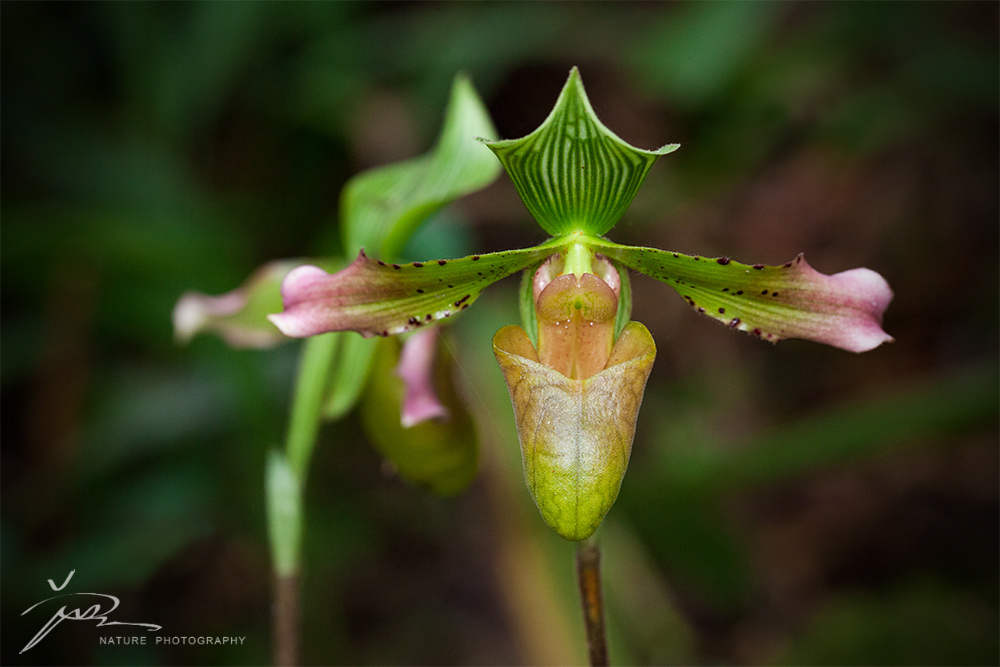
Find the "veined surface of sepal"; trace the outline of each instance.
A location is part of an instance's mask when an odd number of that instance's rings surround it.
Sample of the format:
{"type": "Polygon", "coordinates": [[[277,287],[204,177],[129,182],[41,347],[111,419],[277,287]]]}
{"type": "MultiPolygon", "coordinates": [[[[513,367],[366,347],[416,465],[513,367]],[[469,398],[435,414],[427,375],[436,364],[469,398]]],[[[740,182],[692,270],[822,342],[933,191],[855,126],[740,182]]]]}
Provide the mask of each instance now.
{"type": "Polygon", "coordinates": [[[617,340],[605,369],[584,380],[572,379],[539,362],[536,351],[522,328],[513,325],[501,328],[493,338],[494,352],[506,380],[513,404],[527,486],[543,518],[550,527],[567,540],[576,541],[585,539],[594,533],[616,500],[629,460],[638,411],[655,356],[655,345],[649,332],[642,324],[630,322],[617,340]]]}
{"type": "Polygon", "coordinates": [[[655,150],[643,150],[630,145],[601,123],[589,102],[578,69],[574,67],[552,111],[539,128],[522,138],[485,142],[504,166],[528,210],[546,232],[558,236],[576,231],[599,236],[608,232],[624,214],[653,164],[661,156],[677,149],[680,144],[669,144],[655,150]]]}

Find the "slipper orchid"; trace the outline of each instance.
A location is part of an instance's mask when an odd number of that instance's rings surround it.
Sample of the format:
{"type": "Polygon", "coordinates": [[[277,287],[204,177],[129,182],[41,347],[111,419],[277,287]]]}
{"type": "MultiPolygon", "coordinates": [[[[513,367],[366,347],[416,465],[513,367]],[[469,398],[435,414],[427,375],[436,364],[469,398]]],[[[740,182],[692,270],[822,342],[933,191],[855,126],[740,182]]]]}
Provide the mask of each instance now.
{"type": "Polygon", "coordinates": [[[652,165],[662,156],[679,148],[677,143],[646,151],[626,143],[598,121],[574,67],[550,115],[537,130],[518,140],[482,141],[498,157],[532,216],[552,238],[533,248],[401,264],[370,257],[362,250],[351,264],[333,275],[312,265],[293,269],[282,283],[283,312],[268,317],[286,336],[304,337],[332,331],[356,331],[366,337],[402,334],[454,316],[471,306],[485,287],[516,272],[526,271],[520,299],[524,327],[506,326],[493,337],[494,351],[508,385],[514,407],[528,487],[546,523],[569,541],[590,537],[614,502],[628,463],[638,410],[655,354],[654,342],[644,326],[631,321],[630,268],[668,284],[696,311],[768,342],[800,337],[855,352],[864,352],[893,339],[881,329],[882,315],[893,295],[882,276],[863,267],[827,276],[811,268],[801,255],[782,265],[743,264],[725,257],[705,258],[651,248],[620,245],[603,238],[625,212],[652,165]]]}

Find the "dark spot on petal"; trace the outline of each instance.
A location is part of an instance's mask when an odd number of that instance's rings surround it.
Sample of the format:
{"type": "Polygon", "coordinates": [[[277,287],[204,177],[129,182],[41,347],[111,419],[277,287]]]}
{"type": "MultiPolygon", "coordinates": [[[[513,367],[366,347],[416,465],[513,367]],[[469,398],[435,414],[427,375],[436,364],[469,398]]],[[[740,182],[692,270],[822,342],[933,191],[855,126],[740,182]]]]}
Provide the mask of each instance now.
{"type": "Polygon", "coordinates": [[[412,325],[416,325],[418,322],[417,318],[415,317],[411,317],[410,319],[409,317],[408,323],[412,325]]]}
{"type": "Polygon", "coordinates": [[[729,323],[729,327],[733,328],[737,327],[740,323],[741,320],[738,318],[733,318],[729,323]]]}
{"type": "Polygon", "coordinates": [[[726,265],[730,263],[730,259],[727,257],[721,257],[716,260],[718,264],[722,265],[726,265]]]}
{"type": "Polygon", "coordinates": [[[776,297],[778,296],[778,292],[773,292],[772,295],[772,297],[776,297]]]}
{"type": "Polygon", "coordinates": [[[419,288],[415,291],[418,293],[424,294],[424,290],[419,288]]]}
{"type": "Polygon", "coordinates": [[[760,329],[758,328],[754,328],[752,332],[755,336],[761,336],[762,333],[760,329]]]}
{"type": "Polygon", "coordinates": [[[378,260],[378,264],[381,266],[386,266],[386,264],[384,261],[380,260],[378,260]]]}
{"type": "Polygon", "coordinates": [[[717,309],[720,314],[724,314],[725,313],[725,309],[724,307],[721,307],[717,309]]]}
{"type": "Polygon", "coordinates": [[[784,263],[783,268],[789,268],[792,266],[792,262],[789,262],[785,264],[784,263]]]}
{"type": "Polygon", "coordinates": [[[423,322],[419,320],[418,320],[414,322],[414,326],[419,327],[423,325],[423,322]]]}
{"type": "Polygon", "coordinates": [[[722,292],[728,292],[729,290],[729,288],[727,287],[722,289],[722,292]]]}
{"type": "Polygon", "coordinates": [[[744,291],[740,290],[735,293],[737,295],[742,295],[744,291]]]}
{"type": "Polygon", "coordinates": [[[758,270],[762,270],[764,267],[764,265],[762,264],[755,264],[751,267],[754,269],[758,270]]]}
{"type": "Polygon", "coordinates": [[[475,255],[473,256],[472,257],[472,261],[477,261],[481,258],[480,257],[479,255],[475,255]]]}
{"type": "Polygon", "coordinates": [[[700,256],[695,256],[693,257],[694,261],[700,261],[700,256]]]}
{"type": "Polygon", "coordinates": [[[451,311],[445,311],[443,315],[443,317],[447,318],[448,317],[452,314],[451,311]]]}
{"type": "Polygon", "coordinates": [[[672,254],[674,258],[679,258],[679,255],[676,253],[674,253],[672,254]]]}
{"type": "Polygon", "coordinates": [[[706,311],[704,307],[699,307],[698,310],[698,312],[704,314],[706,311]]]}
{"type": "Polygon", "coordinates": [[[455,302],[455,306],[458,307],[459,306],[471,297],[471,294],[467,294],[457,301],[455,302]]]}
{"type": "Polygon", "coordinates": [[[447,262],[446,260],[438,260],[437,262],[440,266],[444,266],[447,262]]]}
{"type": "Polygon", "coordinates": [[[768,293],[768,289],[767,291],[766,289],[761,292],[762,295],[767,295],[768,293]]]}
{"type": "Polygon", "coordinates": [[[427,321],[431,321],[432,320],[432,316],[431,314],[427,314],[425,317],[426,322],[427,321]]]}
{"type": "Polygon", "coordinates": [[[484,274],[481,272],[477,272],[478,277],[479,276],[481,276],[484,274]]]}
{"type": "Polygon", "coordinates": [[[460,309],[464,310],[464,309],[468,308],[470,304],[466,303],[461,305],[460,309]]]}
{"type": "Polygon", "coordinates": [[[454,288],[454,286],[450,284],[449,284],[446,286],[450,289],[454,288]]]}
{"type": "Polygon", "coordinates": [[[413,266],[417,268],[419,268],[423,267],[423,263],[421,262],[413,262],[412,265],[413,266]]]}
{"type": "Polygon", "coordinates": [[[383,337],[388,337],[389,334],[387,330],[385,331],[383,331],[379,334],[383,337]]]}
{"type": "Polygon", "coordinates": [[[398,264],[394,264],[391,266],[395,269],[401,269],[401,266],[398,264]]]}

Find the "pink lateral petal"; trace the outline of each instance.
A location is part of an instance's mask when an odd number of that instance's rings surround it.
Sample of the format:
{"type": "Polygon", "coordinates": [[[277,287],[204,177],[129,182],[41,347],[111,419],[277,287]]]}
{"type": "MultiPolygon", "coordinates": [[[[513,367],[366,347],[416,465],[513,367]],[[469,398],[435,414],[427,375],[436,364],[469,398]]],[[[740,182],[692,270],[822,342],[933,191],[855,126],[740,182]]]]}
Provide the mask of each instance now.
{"type": "Polygon", "coordinates": [[[224,294],[215,296],[194,292],[185,293],[177,302],[172,314],[175,337],[178,342],[187,344],[196,334],[213,331],[234,348],[270,348],[287,340],[276,329],[265,321],[264,315],[270,307],[268,303],[271,299],[278,300],[278,286],[286,274],[298,263],[294,260],[280,260],[271,262],[261,267],[240,287],[224,294]]]}
{"type": "MultiPolygon", "coordinates": [[[[268,315],[268,319],[285,335],[291,337],[305,337],[329,331],[327,319],[322,310],[316,307],[316,297],[322,292],[332,276],[318,266],[304,265],[293,270],[286,276],[281,288],[284,309],[282,313],[268,315]]],[[[339,273],[350,271],[350,266],[339,273]]]]}
{"type": "Polygon", "coordinates": [[[244,290],[238,289],[222,295],[213,296],[195,292],[185,293],[178,301],[174,309],[172,318],[177,340],[186,343],[192,339],[196,333],[204,329],[206,324],[211,317],[225,317],[235,314],[246,304],[247,296],[244,290]]]}
{"type": "Polygon", "coordinates": [[[816,340],[853,352],[866,352],[894,339],[881,328],[883,315],[894,295],[886,280],[878,273],[866,268],[858,268],[827,276],[817,273],[821,277],[838,286],[838,290],[830,292],[830,303],[842,313],[840,325],[825,332],[816,340]]]}

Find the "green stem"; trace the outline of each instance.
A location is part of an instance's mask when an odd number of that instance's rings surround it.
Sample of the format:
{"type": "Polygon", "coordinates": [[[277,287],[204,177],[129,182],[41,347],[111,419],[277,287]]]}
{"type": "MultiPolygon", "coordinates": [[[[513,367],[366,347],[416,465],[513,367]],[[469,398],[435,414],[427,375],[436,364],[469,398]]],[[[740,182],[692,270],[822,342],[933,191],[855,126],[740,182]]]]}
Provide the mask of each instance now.
{"type": "Polygon", "coordinates": [[[334,333],[311,337],[304,343],[294,395],[289,427],[286,439],[286,452],[288,459],[300,482],[304,482],[320,424],[325,389],[333,358],[341,338],[340,334],[334,333]]]}
{"type": "Polygon", "coordinates": [[[588,539],[578,543],[576,557],[578,584],[580,589],[590,664],[593,667],[606,667],[609,663],[606,638],[604,605],[601,590],[600,565],[600,550],[596,543],[588,539]]]}
{"type": "Polygon", "coordinates": [[[322,408],[327,379],[340,337],[339,333],[312,337],[303,346],[284,452],[273,451],[268,461],[266,477],[266,495],[273,574],[272,632],[275,664],[284,667],[297,664],[301,631],[299,581],[303,519],[303,489],[309,464],[322,418],[322,408]]]}

